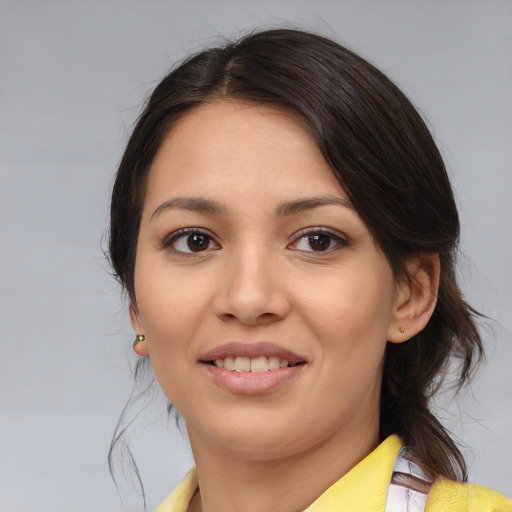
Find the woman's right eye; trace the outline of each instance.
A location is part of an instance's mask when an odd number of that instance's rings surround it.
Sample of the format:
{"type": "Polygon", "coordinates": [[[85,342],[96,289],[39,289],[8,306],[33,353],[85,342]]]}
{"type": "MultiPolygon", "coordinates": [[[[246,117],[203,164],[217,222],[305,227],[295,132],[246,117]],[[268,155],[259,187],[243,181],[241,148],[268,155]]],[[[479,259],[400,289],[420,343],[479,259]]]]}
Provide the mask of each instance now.
{"type": "Polygon", "coordinates": [[[164,247],[170,247],[175,251],[181,253],[187,253],[191,254],[204,252],[210,250],[216,250],[220,249],[219,244],[210,236],[205,232],[195,229],[182,229],[168,237],[164,243],[164,247]]]}

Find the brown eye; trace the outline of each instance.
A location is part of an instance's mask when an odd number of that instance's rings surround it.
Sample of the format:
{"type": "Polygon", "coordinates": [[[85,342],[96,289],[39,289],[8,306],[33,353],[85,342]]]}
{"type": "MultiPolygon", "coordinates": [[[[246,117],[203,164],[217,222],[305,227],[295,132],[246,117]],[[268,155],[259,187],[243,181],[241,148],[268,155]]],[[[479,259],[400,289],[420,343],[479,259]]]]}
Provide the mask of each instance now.
{"type": "Polygon", "coordinates": [[[330,248],[332,240],[332,237],[326,234],[322,233],[318,233],[316,234],[312,234],[308,235],[308,243],[310,248],[314,251],[324,251],[330,248]]]}
{"type": "Polygon", "coordinates": [[[172,248],[173,252],[190,254],[193,253],[199,253],[207,251],[220,249],[220,247],[211,236],[204,232],[194,229],[183,229],[176,232],[168,239],[167,239],[162,246],[172,248]]]}
{"type": "Polygon", "coordinates": [[[196,233],[197,234],[192,234],[187,237],[187,245],[191,252],[198,252],[207,250],[210,242],[210,238],[204,234],[196,233]]]}
{"type": "Polygon", "coordinates": [[[308,232],[304,232],[304,230],[299,234],[300,236],[292,243],[290,247],[296,250],[307,252],[315,252],[319,253],[326,252],[330,252],[340,248],[348,246],[348,242],[341,234],[321,229],[313,229],[308,232]]]}

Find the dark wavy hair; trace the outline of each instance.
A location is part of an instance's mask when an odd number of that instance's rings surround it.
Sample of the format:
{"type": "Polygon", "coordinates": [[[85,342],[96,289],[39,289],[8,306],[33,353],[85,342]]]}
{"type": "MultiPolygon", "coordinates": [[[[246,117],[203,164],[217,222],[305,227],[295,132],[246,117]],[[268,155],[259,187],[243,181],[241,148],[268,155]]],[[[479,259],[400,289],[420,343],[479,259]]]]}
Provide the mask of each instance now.
{"type": "MultiPolygon", "coordinates": [[[[482,343],[474,321],[477,314],[463,299],[456,282],[454,266],[459,234],[459,219],[451,187],[442,158],[424,121],[404,94],[381,72],[353,52],[324,37],[303,31],[283,29],[257,32],[230,43],[203,51],[186,60],[170,72],[154,90],[136,124],[119,167],[112,193],[110,239],[110,257],[115,274],[134,303],[134,269],[137,240],[149,169],[164,138],[176,121],[196,106],[226,99],[288,108],[302,116],[336,177],[388,260],[396,279],[408,279],[404,261],[408,256],[423,252],[438,253],[441,261],[441,274],[436,308],[426,328],[408,341],[400,344],[388,343],[385,355],[380,406],[380,435],[382,439],[393,433],[399,435],[436,474],[456,480],[467,479],[466,465],[460,450],[430,409],[430,401],[449,369],[460,387],[470,379],[473,368],[483,355],[482,343]],[[454,369],[453,360],[461,363],[454,369]]],[[[123,431],[119,426],[112,445],[119,443],[123,431]]]]}

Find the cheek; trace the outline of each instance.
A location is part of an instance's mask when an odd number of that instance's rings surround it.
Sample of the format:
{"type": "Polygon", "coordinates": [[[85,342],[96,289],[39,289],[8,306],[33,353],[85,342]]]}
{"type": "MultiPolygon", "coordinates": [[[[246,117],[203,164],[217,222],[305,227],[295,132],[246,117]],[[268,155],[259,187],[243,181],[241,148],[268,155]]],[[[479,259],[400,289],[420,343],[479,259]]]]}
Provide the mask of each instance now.
{"type": "Polygon", "coordinates": [[[165,260],[147,258],[136,269],[135,278],[137,303],[148,335],[154,340],[181,338],[188,335],[196,324],[196,320],[200,317],[208,301],[209,292],[202,282],[192,275],[176,272],[165,260]]]}
{"type": "Polygon", "coordinates": [[[194,341],[201,324],[208,301],[204,295],[201,287],[195,287],[160,272],[148,272],[142,280],[144,274],[139,272],[139,286],[135,287],[141,327],[148,338],[149,355],[156,378],[167,397],[172,403],[176,401],[176,393],[180,393],[180,386],[189,371],[189,366],[195,363],[194,341]]]}
{"type": "Polygon", "coordinates": [[[359,345],[385,339],[392,316],[394,290],[391,278],[385,274],[378,276],[369,274],[363,278],[358,278],[358,272],[347,273],[348,278],[331,279],[314,287],[307,293],[301,293],[301,310],[310,312],[307,316],[312,330],[317,333],[326,342],[332,342],[342,349],[343,340],[355,342],[359,345]]]}
{"type": "Polygon", "coordinates": [[[364,400],[365,393],[369,390],[375,391],[380,385],[382,364],[387,341],[386,337],[392,315],[394,299],[394,287],[391,273],[385,268],[378,272],[345,272],[337,279],[331,279],[314,288],[316,292],[302,295],[302,310],[310,313],[305,315],[308,329],[316,335],[318,341],[316,355],[329,378],[325,386],[343,390],[344,399],[351,403],[364,400]],[[347,389],[353,390],[347,395],[347,389]]]}

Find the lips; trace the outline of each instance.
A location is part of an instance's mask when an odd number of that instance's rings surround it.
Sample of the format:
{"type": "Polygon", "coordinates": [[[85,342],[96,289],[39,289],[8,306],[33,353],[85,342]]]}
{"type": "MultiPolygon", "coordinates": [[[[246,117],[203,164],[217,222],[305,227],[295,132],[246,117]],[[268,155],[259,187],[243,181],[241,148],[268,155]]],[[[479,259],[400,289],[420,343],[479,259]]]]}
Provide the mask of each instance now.
{"type": "Polygon", "coordinates": [[[271,343],[240,343],[236,342],[220,346],[204,354],[199,361],[203,367],[218,385],[232,393],[241,394],[260,394],[270,392],[297,377],[306,365],[306,359],[290,351],[271,343]]]}

